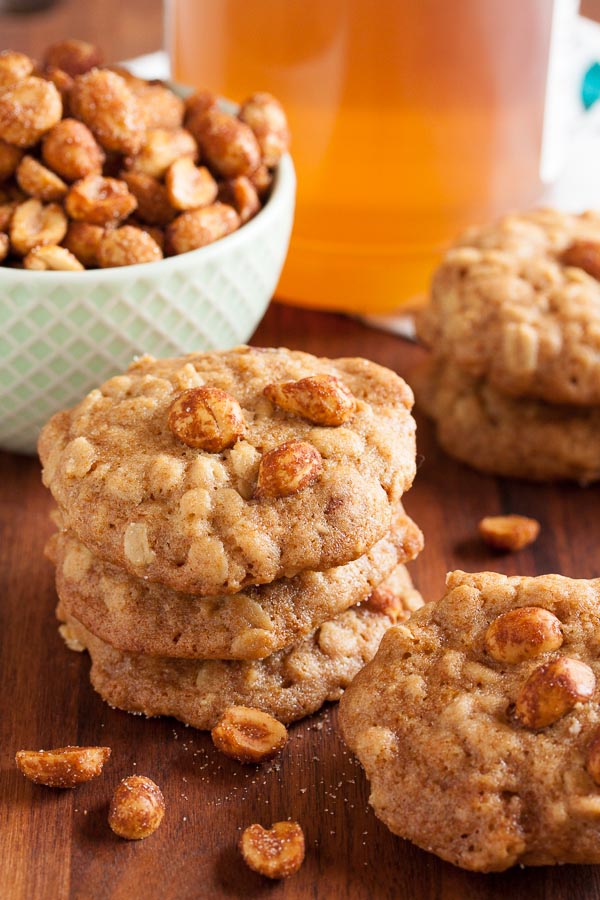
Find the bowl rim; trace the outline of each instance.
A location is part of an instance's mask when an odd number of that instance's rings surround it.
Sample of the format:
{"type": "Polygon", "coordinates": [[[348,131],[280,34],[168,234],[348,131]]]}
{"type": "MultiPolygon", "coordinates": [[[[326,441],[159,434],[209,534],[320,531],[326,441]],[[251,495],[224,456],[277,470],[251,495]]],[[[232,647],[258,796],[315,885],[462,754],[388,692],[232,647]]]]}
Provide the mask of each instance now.
{"type": "Polygon", "coordinates": [[[130,273],[135,277],[139,276],[141,270],[150,277],[159,272],[168,272],[184,265],[203,264],[223,252],[233,250],[240,244],[252,239],[257,231],[269,225],[270,219],[276,218],[280,210],[288,201],[290,191],[294,192],[296,181],[294,165],[290,153],[285,153],[281,158],[275,171],[272,189],[267,202],[255,216],[235,231],[203,247],[155,261],[122,266],[87,269],[83,271],[36,271],[0,265],[0,281],[5,280],[38,282],[47,286],[63,284],[66,277],[70,284],[83,284],[98,280],[110,282],[124,278],[130,273]]]}

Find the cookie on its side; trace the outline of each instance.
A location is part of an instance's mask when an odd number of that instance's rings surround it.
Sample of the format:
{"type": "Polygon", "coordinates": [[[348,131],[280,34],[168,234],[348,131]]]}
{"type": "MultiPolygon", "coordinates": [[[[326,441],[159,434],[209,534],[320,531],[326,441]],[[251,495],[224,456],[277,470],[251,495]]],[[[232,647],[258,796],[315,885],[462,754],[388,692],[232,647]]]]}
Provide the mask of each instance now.
{"type": "Polygon", "coordinates": [[[512,398],[501,393],[484,380],[470,376],[450,361],[439,359],[426,363],[413,374],[412,381],[419,405],[435,422],[437,440],[447,453],[481,471],[498,475],[541,481],[572,480],[584,485],[600,479],[600,407],[585,407],[550,405],[541,401],[512,398]]]}
{"type": "MultiPolygon", "coordinates": [[[[228,706],[239,705],[256,707],[287,723],[316,712],[325,702],[337,700],[355,675],[375,653],[382,636],[393,622],[389,615],[366,604],[348,610],[326,622],[299,643],[259,661],[239,661],[172,659],[120,652],[95,637],[59,607],[57,613],[67,624],[60,629],[66,642],[74,649],[88,648],[92,660],[91,681],[94,688],[110,705],[132,712],[141,712],[148,716],[171,715],[199,729],[211,729],[228,706]]],[[[416,606],[416,598],[409,578],[402,579],[410,605],[416,606]]],[[[397,595],[397,605],[402,606],[403,594],[397,595]]]]}
{"type": "Polygon", "coordinates": [[[469,375],[485,378],[495,388],[512,396],[538,398],[550,403],[600,405],[600,215],[590,213],[571,215],[547,209],[506,216],[489,227],[467,229],[448,253],[434,275],[430,304],[418,318],[417,329],[421,340],[439,356],[446,356],[469,375]]]}
{"type": "Polygon", "coordinates": [[[340,724],[344,739],[360,760],[372,785],[370,801],[378,815],[393,832],[459,866],[476,871],[501,871],[515,864],[600,863],[600,699],[599,692],[600,580],[575,580],[556,575],[533,577],[509,577],[489,572],[470,574],[458,571],[447,575],[447,594],[437,603],[427,604],[405,623],[388,630],[373,661],[360,672],[340,702],[340,724]]]}
{"type": "Polygon", "coordinates": [[[295,350],[241,348],[159,361],[146,356],[133,363],[125,374],[109,380],[72,409],[55,415],[41,432],[39,447],[44,480],[58,503],[66,526],[95,554],[141,578],[167,585],[175,590],[208,596],[236,592],[248,585],[267,583],[306,569],[323,570],[346,563],[362,555],[389,531],[393,507],[411,484],[415,473],[415,428],[411,413],[412,391],[396,373],[363,359],[324,360],[295,350]],[[204,421],[232,439],[210,450],[186,443],[173,429],[189,412],[186,390],[211,390],[221,406],[215,419],[209,402],[204,421]],[[322,382],[305,384],[304,379],[325,376],[350,400],[342,423],[325,424],[313,409],[328,410],[322,382]],[[263,392],[287,382],[302,382],[303,412],[294,412],[263,392]],[[180,419],[173,420],[171,406],[181,402],[180,419]]]}
{"type": "MultiPolygon", "coordinates": [[[[246,589],[238,593],[213,597],[196,597],[139,579],[95,556],[69,532],[61,532],[50,539],[47,552],[56,564],[57,591],[64,611],[75,618],[94,635],[119,650],[156,656],[227,659],[260,659],[300,640],[323,622],[365,599],[398,565],[414,558],[422,549],[424,539],[420,530],[399,505],[394,514],[392,530],[364,555],[346,565],[322,572],[302,572],[292,578],[246,589]]],[[[387,588],[393,593],[404,593],[394,585],[387,588]]]]}

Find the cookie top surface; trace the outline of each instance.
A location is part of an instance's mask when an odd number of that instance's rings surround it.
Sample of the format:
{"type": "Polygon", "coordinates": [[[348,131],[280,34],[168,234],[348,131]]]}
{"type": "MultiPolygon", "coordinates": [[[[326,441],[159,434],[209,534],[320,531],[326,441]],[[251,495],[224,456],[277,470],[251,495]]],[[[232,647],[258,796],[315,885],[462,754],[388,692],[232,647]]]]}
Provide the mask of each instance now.
{"type": "MultiPolygon", "coordinates": [[[[59,611],[60,617],[67,620],[66,631],[61,632],[69,644],[74,640],[89,650],[92,661],[91,678],[93,686],[108,703],[119,708],[148,715],[171,715],[199,729],[212,728],[228,706],[235,705],[250,706],[264,710],[283,722],[291,722],[316,711],[327,701],[335,701],[364,664],[373,657],[383,634],[393,624],[385,613],[368,609],[366,605],[352,608],[329,620],[297,643],[260,661],[173,659],[126,653],[117,650],[90,633],[75,619],[59,611]]],[[[402,593],[398,599],[414,590],[406,573],[403,579],[402,593]]]]}
{"type": "Polygon", "coordinates": [[[394,513],[391,531],[362,556],[343,566],[321,572],[304,571],[290,579],[282,579],[267,585],[249,587],[236,594],[211,597],[195,597],[135,577],[95,556],[71,534],[62,532],[52,537],[47,550],[57,567],[57,591],[66,612],[73,616],[93,634],[120,650],[157,656],[228,659],[260,659],[298,641],[323,622],[365,599],[375,588],[380,605],[385,605],[385,589],[396,595],[405,593],[398,574],[394,583],[386,586],[381,584],[399,564],[414,558],[423,547],[422,533],[400,506],[394,513]]]}
{"type": "Polygon", "coordinates": [[[600,216],[595,214],[569,215],[550,210],[539,210],[526,214],[506,216],[492,226],[468,229],[448,253],[433,277],[430,305],[420,316],[416,327],[422,340],[439,356],[446,356],[472,375],[485,377],[497,388],[512,395],[539,398],[551,403],[600,404],[600,216]]]}
{"type": "Polygon", "coordinates": [[[383,639],[375,659],[362,671],[341,700],[340,719],[344,739],[359,758],[371,782],[371,802],[378,816],[396,833],[464,868],[496,872],[515,864],[600,863],[600,709],[599,700],[600,580],[573,580],[561,576],[509,577],[488,572],[473,574],[450,572],[445,597],[418,610],[407,623],[393,627],[383,639]]]}
{"type": "MultiPolygon", "coordinates": [[[[205,595],[236,592],[246,585],[264,583],[308,569],[320,570],[343,564],[363,554],[389,530],[393,505],[410,485],[415,474],[415,426],[411,416],[412,392],[402,380],[389,370],[363,359],[326,360],[294,350],[241,348],[160,361],[144,357],[88,395],[78,406],[54,416],[42,431],[39,443],[45,482],[59,504],[67,528],[97,554],[134,574],[185,592],[205,595]],[[342,425],[323,425],[272,403],[263,393],[266,386],[300,381],[315,376],[333,376],[355,406],[342,425]],[[170,408],[187,390],[216,389],[219,409],[209,407],[204,417],[230,431],[235,419],[238,437],[219,452],[188,446],[169,426],[170,408]],[[223,391],[228,397],[225,410],[221,404],[223,391]]],[[[316,398],[308,392],[306,407],[316,398]]]]}
{"type": "Polygon", "coordinates": [[[415,390],[419,407],[435,420],[437,438],[442,447],[451,455],[481,471],[499,475],[541,481],[570,480],[585,484],[600,480],[600,407],[553,405],[541,401],[512,398],[500,392],[483,379],[472,377],[450,361],[436,360],[427,363],[412,374],[411,381],[415,390]]]}

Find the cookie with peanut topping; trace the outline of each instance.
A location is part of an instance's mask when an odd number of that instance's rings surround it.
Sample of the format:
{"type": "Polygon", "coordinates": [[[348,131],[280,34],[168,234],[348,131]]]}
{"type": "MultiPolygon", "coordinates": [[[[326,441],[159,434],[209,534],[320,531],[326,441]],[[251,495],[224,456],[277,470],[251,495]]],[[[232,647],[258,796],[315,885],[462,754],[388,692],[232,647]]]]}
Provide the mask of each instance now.
{"type": "Polygon", "coordinates": [[[487,379],[494,388],[514,396],[541,399],[547,402],[588,405],[600,403],[600,215],[593,213],[571,215],[548,209],[506,216],[490,226],[467,230],[448,253],[433,277],[430,305],[418,319],[418,335],[437,355],[448,357],[467,374],[487,379]]]}
{"type": "Polygon", "coordinates": [[[345,564],[365,553],[389,531],[394,507],[415,475],[415,424],[411,415],[412,391],[394,372],[363,359],[320,359],[297,350],[242,348],[160,361],[145,356],[92,392],[74,408],[55,415],[40,433],[39,450],[44,468],[44,480],[59,505],[65,524],[93,553],[137,576],[188,593],[207,595],[236,592],[248,585],[265,583],[309,569],[318,571],[345,564]],[[276,394],[270,400],[264,391],[272,385],[284,385],[301,382],[307,395],[302,405],[294,393],[294,410],[276,394]]]}
{"type": "Polygon", "coordinates": [[[538,481],[555,481],[568,480],[586,484],[600,480],[600,406],[566,406],[530,399],[513,398],[497,390],[487,380],[472,377],[449,360],[437,359],[426,363],[410,376],[419,407],[435,421],[437,440],[447,453],[478,470],[507,477],[522,478],[538,481]]]}
{"type": "Polygon", "coordinates": [[[597,652],[600,633],[600,580],[576,580],[557,575],[527,577],[454,571],[447,576],[447,592],[442,599],[415,612],[407,623],[392,628],[384,637],[375,659],[361,672],[340,701],[340,723],[344,740],[359,758],[371,783],[371,805],[393,832],[456,865],[476,871],[501,871],[515,864],[600,863],[600,663],[597,652]]]}
{"type": "MultiPolygon", "coordinates": [[[[219,660],[177,659],[122,652],[96,637],[60,606],[56,613],[66,622],[61,632],[69,647],[88,648],[92,662],[90,677],[93,686],[108,703],[118,708],[151,716],[171,715],[199,729],[212,729],[229,706],[256,707],[286,724],[317,711],[325,702],[337,700],[362,666],[373,657],[384,633],[392,624],[392,618],[385,612],[363,604],[352,608],[325,622],[300,641],[261,660],[219,660]]],[[[395,605],[400,606],[405,595],[414,604],[414,589],[406,572],[395,605]]]]}
{"type": "Polygon", "coordinates": [[[403,606],[397,610],[397,596],[403,596],[410,610],[412,595],[403,579],[408,578],[406,570],[398,569],[393,583],[380,585],[398,565],[414,558],[422,550],[423,538],[418,526],[399,507],[394,514],[392,529],[365,554],[345,565],[322,572],[304,571],[291,578],[245,589],[233,595],[198,597],[173,590],[138,578],[94,555],[71,534],[63,531],[51,537],[46,554],[55,562],[57,591],[65,611],[76,618],[93,634],[121,650],[155,656],[230,659],[259,659],[299,641],[323,622],[371,596],[370,608],[398,616],[408,614],[403,606]]]}

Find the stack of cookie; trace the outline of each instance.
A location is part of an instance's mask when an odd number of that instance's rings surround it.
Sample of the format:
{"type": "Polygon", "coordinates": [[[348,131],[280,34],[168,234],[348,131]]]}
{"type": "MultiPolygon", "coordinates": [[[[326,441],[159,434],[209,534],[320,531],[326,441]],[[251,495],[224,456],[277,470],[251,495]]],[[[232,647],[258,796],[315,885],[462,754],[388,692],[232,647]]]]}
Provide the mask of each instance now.
{"type": "Polygon", "coordinates": [[[328,700],[337,699],[355,674],[374,655],[384,630],[422,604],[403,565],[422,549],[422,534],[400,505],[415,475],[415,431],[410,388],[393,372],[362,359],[327,360],[284,349],[264,350],[242,347],[228,351],[167,360],[139,359],[126,371],[90,393],[76,408],[55,415],[42,431],[39,444],[45,482],[58,502],[60,531],[49,542],[48,554],[56,564],[62,636],[71,647],[90,650],[92,684],[111,705],[149,715],[173,715],[199,728],[212,728],[226,707],[236,704],[261,708],[285,723],[311,713],[328,700]]]}
{"type": "Polygon", "coordinates": [[[415,379],[418,400],[436,423],[438,440],[448,453],[482,471],[537,480],[571,479],[585,484],[600,478],[600,216],[595,214],[567,215],[551,210],[540,210],[527,214],[507,216],[491,227],[468,230],[446,255],[433,280],[430,305],[419,318],[418,336],[433,352],[433,360],[415,379]]]}

